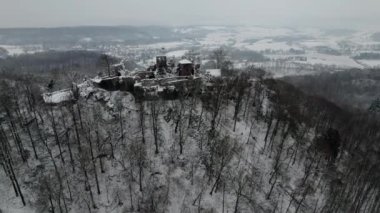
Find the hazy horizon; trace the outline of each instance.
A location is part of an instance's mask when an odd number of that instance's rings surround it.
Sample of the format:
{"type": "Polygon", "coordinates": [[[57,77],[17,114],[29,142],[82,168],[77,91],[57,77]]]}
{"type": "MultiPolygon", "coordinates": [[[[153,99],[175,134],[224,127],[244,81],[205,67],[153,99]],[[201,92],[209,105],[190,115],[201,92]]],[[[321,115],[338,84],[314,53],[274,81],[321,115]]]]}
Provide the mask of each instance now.
{"type": "Polygon", "coordinates": [[[0,0],[2,6],[0,10],[0,28],[39,28],[62,27],[91,26],[182,26],[205,25],[232,25],[278,27],[305,27],[359,29],[380,29],[378,8],[380,8],[380,1],[370,0],[337,0],[333,1],[325,0],[285,0],[280,2],[273,0],[264,1],[254,0],[238,0],[234,1],[218,0],[200,1],[202,0],[184,1],[164,0],[151,2],[144,0],[113,0],[109,1],[95,0],[84,0],[80,1],[70,0],[62,1],[38,0],[32,1],[16,0],[0,0]]]}

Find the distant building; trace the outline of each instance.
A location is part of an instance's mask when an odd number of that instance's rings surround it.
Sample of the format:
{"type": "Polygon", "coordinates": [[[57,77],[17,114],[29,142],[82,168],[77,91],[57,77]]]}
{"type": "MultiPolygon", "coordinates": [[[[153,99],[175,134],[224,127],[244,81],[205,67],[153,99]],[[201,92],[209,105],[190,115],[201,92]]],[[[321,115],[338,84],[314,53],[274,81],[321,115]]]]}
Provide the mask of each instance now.
{"type": "Polygon", "coordinates": [[[168,71],[167,57],[165,56],[157,56],[156,59],[156,66],[158,73],[158,74],[162,75],[166,74],[169,70],[168,71]]]}
{"type": "Polygon", "coordinates": [[[184,60],[179,61],[177,71],[178,71],[178,75],[181,76],[187,76],[194,75],[194,67],[192,62],[186,59],[182,59],[184,60]]]}

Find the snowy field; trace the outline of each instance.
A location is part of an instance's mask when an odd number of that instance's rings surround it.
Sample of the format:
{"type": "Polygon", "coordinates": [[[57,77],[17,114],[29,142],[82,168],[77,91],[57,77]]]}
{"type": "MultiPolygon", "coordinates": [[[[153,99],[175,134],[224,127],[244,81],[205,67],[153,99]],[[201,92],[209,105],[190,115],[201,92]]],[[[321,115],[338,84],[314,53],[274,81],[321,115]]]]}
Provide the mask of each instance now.
{"type": "Polygon", "coordinates": [[[167,58],[168,57],[172,57],[179,58],[185,55],[188,51],[189,50],[175,50],[177,51],[173,51],[166,53],[167,58]]]}
{"type": "MultiPolygon", "coordinates": [[[[71,47],[66,47],[63,49],[87,50],[104,52],[128,60],[134,60],[139,66],[144,67],[151,65],[156,55],[163,55],[180,59],[186,55],[190,50],[199,53],[198,57],[202,60],[209,60],[210,53],[214,50],[221,47],[225,49],[227,53],[238,50],[258,53],[275,62],[286,62],[293,65],[286,65],[288,68],[293,66],[295,70],[286,69],[288,73],[300,73],[299,69],[304,69],[305,66],[320,66],[340,69],[359,68],[370,68],[379,67],[380,63],[380,59],[374,60],[363,59],[358,61],[353,59],[357,55],[364,52],[369,53],[379,53],[380,49],[380,41],[373,39],[374,31],[332,31],[314,28],[282,28],[251,26],[193,26],[191,27],[172,27],[171,32],[179,37],[172,40],[159,41],[161,37],[158,35],[152,35],[153,40],[149,43],[123,43],[123,40],[110,40],[111,44],[106,42],[94,45],[95,39],[91,37],[84,37],[77,41],[77,43],[71,47]],[[306,60],[298,61],[301,56],[306,60]],[[294,64],[300,65],[295,67],[294,64]]],[[[44,50],[42,45],[0,45],[4,49],[8,52],[8,56],[33,53],[44,50]]],[[[237,59],[232,60],[235,68],[244,69],[248,66],[260,61],[248,61],[242,62],[237,59]]],[[[281,71],[282,75],[287,73],[281,71]]]]}
{"type": "Polygon", "coordinates": [[[364,68],[363,66],[357,63],[351,58],[348,56],[337,56],[324,54],[314,53],[309,53],[311,54],[306,54],[308,61],[303,63],[313,64],[317,64],[326,65],[335,66],[343,68],[364,68]]]}
{"type": "Polygon", "coordinates": [[[0,48],[1,48],[5,49],[8,53],[9,56],[11,56],[25,54],[32,54],[37,52],[41,52],[43,50],[42,45],[28,45],[24,46],[14,45],[1,45],[0,43],[0,48]]]}
{"type": "MultiPolygon", "coordinates": [[[[281,60],[281,62],[286,61],[294,65],[286,65],[289,67],[294,66],[294,69],[300,69],[306,65],[328,67],[341,69],[360,68],[371,68],[379,66],[379,60],[362,60],[358,61],[353,59],[354,56],[362,52],[377,52],[380,47],[380,42],[372,39],[373,31],[357,31],[337,33],[330,33],[324,30],[314,28],[296,29],[280,28],[258,27],[234,27],[212,26],[201,26],[203,27],[177,28],[172,31],[179,32],[183,34],[199,32],[206,29],[207,33],[202,37],[197,37],[192,40],[185,40],[181,42],[159,43],[142,46],[139,48],[148,49],[165,49],[167,56],[179,58],[184,56],[189,47],[196,48],[200,51],[212,51],[218,48],[222,47],[227,50],[235,50],[252,51],[260,53],[274,61],[281,60]],[[293,59],[302,57],[307,60],[299,61],[293,59]],[[293,64],[298,64],[302,67],[295,65],[293,64]]],[[[247,62],[233,61],[235,68],[243,69],[253,63],[247,62]]],[[[300,72],[296,70],[288,70],[289,74],[300,72]]],[[[200,56],[207,61],[207,55],[200,56]]]]}
{"type": "Polygon", "coordinates": [[[20,46],[6,45],[0,45],[1,48],[3,48],[8,51],[8,55],[19,55],[24,53],[23,47],[22,49],[20,46]]]}
{"type": "Polygon", "coordinates": [[[358,62],[365,65],[366,66],[374,68],[379,68],[380,66],[380,60],[359,60],[358,62]]]}

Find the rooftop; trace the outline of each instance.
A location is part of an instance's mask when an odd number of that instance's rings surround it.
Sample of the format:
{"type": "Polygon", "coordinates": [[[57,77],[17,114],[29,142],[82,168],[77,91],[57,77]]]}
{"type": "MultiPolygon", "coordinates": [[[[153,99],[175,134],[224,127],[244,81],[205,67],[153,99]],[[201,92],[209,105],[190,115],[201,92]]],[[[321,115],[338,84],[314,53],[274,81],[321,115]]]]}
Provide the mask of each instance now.
{"type": "Polygon", "coordinates": [[[181,60],[180,59],[179,64],[191,64],[193,63],[189,60],[185,59],[181,60]]]}

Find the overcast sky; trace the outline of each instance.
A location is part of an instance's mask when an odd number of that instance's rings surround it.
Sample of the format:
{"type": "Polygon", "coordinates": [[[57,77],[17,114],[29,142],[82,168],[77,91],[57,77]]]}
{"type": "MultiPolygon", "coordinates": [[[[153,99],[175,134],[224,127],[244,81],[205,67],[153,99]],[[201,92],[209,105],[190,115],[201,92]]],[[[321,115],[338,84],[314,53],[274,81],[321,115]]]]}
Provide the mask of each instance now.
{"type": "Polygon", "coordinates": [[[0,27],[48,27],[90,25],[216,25],[257,25],[270,26],[316,27],[363,28],[380,29],[380,0],[0,0],[0,27]]]}

